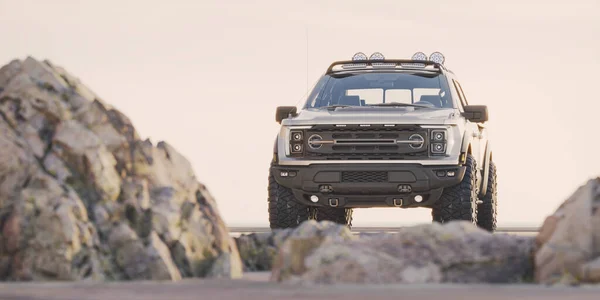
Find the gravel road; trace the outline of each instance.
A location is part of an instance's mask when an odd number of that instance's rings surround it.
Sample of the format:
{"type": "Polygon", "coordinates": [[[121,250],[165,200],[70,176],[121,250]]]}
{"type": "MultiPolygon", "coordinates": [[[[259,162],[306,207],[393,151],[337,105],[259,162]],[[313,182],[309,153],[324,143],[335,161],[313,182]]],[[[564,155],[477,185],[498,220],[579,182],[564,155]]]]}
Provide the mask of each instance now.
{"type": "Polygon", "coordinates": [[[395,299],[409,299],[456,300],[535,299],[546,300],[570,298],[579,300],[592,299],[597,300],[600,294],[600,286],[592,287],[551,287],[532,285],[399,285],[374,286],[372,285],[300,286],[267,282],[269,273],[254,273],[237,280],[212,279],[208,280],[185,280],[177,282],[150,282],[146,281],[105,283],[80,282],[76,283],[0,283],[0,300],[31,300],[35,299],[68,300],[102,299],[117,300],[123,299],[132,300],[145,299],[176,300],[183,299],[258,300],[281,299],[342,300],[368,299],[372,300],[395,299]]]}

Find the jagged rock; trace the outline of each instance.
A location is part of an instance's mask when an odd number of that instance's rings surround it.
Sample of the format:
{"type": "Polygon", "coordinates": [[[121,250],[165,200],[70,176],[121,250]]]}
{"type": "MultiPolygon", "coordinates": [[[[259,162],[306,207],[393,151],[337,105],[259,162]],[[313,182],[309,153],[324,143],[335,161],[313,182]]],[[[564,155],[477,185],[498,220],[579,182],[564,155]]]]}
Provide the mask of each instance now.
{"type": "Polygon", "coordinates": [[[141,140],[131,121],[123,114],[108,104],[63,68],[29,57],[24,60],[14,60],[0,69],[0,192],[0,280],[160,279],[173,280],[194,276],[241,277],[242,266],[235,242],[230,239],[228,230],[220,216],[215,202],[206,188],[198,182],[189,161],[164,141],[155,146],[148,140],[141,140]]]}
{"type": "Polygon", "coordinates": [[[353,239],[355,238],[347,227],[343,226],[338,226],[331,222],[317,222],[313,220],[304,222],[299,226],[295,228],[281,229],[275,229],[270,232],[260,233],[245,234],[235,238],[240,255],[244,264],[244,271],[267,271],[272,269],[273,262],[279,249],[290,239],[299,240],[316,237],[326,242],[339,242],[353,239]]]}
{"type": "Polygon", "coordinates": [[[557,283],[566,284],[589,283],[600,283],[600,178],[590,180],[584,185],[580,187],[563,203],[559,207],[554,214],[548,217],[544,222],[536,239],[538,249],[535,255],[535,263],[536,269],[535,278],[537,282],[549,284],[557,283]]]}
{"type": "Polygon", "coordinates": [[[244,270],[249,272],[258,271],[270,271],[272,267],[272,262],[277,252],[278,247],[274,242],[273,236],[282,230],[275,230],[272,232],[245,234],[240,236],[235,239],[242,260],[244,264],[244,270]]]}
{"type": "MultiPolygon", "coordinates": [[[[326,284],[335,283],[436,283],[443,282],[466,283],[480,283],[485,282],[498,283],[521,282],[529,280],[533,273],[532,252],[534,244],[533,238],[490,233],[467,222],[454,221],[442,225],[437,223],[401,228],[398,233],[373,235],[330,243],[331,237],[319,235],[309,235],[302,238],[288,238],[280,248],[273,266],[272,281],[283,281],[326,284]]],[[[338,227],[346,227],[341,225],[334,225],[338,227]]]]}

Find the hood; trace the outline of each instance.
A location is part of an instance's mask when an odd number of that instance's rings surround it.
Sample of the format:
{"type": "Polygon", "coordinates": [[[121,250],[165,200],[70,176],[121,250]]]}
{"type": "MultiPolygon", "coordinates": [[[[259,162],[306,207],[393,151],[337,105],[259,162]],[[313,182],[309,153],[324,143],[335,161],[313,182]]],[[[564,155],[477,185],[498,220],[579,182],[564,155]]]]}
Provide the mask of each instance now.
{"type": "Polygon", "coordinates": [[[302,109],[296,117],[283,120],[282,125],[308,125],[331,124],[414,124],[445,125],[456,124],[460,118],[460,114],[456,110],[451,108],[445,109],[415,109],[411,107],[372,107],[358,108],[351,107],[347,108],[339,108],[335,110],[317,109],[302,109]]]}

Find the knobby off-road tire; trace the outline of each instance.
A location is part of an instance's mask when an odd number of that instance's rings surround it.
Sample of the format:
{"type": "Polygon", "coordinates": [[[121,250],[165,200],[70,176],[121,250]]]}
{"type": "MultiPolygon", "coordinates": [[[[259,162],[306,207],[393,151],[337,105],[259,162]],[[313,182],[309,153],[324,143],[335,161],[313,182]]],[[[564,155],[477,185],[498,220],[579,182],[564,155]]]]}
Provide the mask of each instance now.
{"type": "Polygon", "coordinates": [[[482,228],[491,232],[495,231],[497,227],[497,182],[496,167],[493,161],[490,161],[489,168],[489,173],[487,185],[487,190],[485,196],[481,199],[482,203],[478,207],[477,221],[477,225],[482,228]]]}
{"type": "Polygon", "coordinates": [[[340,224],[345,225],[351,228],[352,224],[352,220],[353,208],[346,208],[324,207],[317,207],[316,210],[316,221],[331,221],[340,224]]]}
{"type": "Polygon", "coordinates": [[[466,170],[463,180],[455,186],[444,189],[440,198],[434,205],[432,209],[432,218],[434,222],[445,223],[454,220],[465,220],[477,225],[477,202],[478,190],[476,180],[476,162],[473,156],[469,154],[466,160],[466,170]]]}
{"type": "Polygon", "coordinates": [[[311,219],[311,210],[308,206],[300,204],[296,201],[291,189],[279,185],[275,180],[273,175],[269,172],[269,183],[268,190],[269,194],[268,199],[268,208],[270,227],[271,229],[294,228],[296,227],[304,221],[311,219]]]}

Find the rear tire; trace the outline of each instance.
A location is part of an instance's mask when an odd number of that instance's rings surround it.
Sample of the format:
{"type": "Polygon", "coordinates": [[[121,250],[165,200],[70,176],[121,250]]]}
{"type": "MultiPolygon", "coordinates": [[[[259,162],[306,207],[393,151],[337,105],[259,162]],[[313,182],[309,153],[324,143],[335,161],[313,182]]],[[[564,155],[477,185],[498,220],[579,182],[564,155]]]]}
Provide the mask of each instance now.
{"type": "Polygon", "coordinates": [[[482,228],[491,232],[496,231],[497,225],[497,182],[496,167],[493,161],[490,161],[489,168],[489,173],[486,192],[485,196],[481,199],[482,201],[478,208],[477,222],[478,226],[482,228]]]}
{"type": "Polygon", "coordinates": [[[352,220],[353,208],[345,208],[323,207],[316,208],[316,221],[331,221],[340,224],[345,225],[351,228],[352,224],[352,220]]]}
{"type": "Polygon", "coordinates": [[[273,175],[269,172],[269,185],[268,189],[269,193],[268,202],[268,208],[270,227],[272,229],[295,228],[304,221],[309,220],[311,211],[308,206],[300,204],[295,198],[291,189],[279,185],[275,180],[273,175]]]}
{"type": "Polygon", "coordinates": [[[468,153],[466,161],[466,170],[463,180],[458,184],[444,190],[439,200],[432,206],[432,218],[434,222],[444,223],[455,220],[465,220],[477,225],[477,202],[478,191],[476,181],[476,162],[473,156],[468,153]]]}

